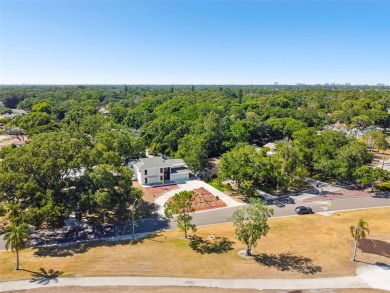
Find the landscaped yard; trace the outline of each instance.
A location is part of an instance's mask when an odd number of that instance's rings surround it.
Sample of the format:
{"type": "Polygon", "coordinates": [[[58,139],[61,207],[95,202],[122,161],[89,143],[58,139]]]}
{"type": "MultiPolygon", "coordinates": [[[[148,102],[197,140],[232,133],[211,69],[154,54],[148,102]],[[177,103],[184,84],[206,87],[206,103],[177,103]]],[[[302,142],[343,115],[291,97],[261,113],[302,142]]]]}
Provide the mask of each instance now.
{"type": "MultiPolygon", "coordinates": [[[[271,229],[268,236],[260,241],[254,252],[258,254],[255,259],[246,259],[236,255],[239,250],[244,249],[244,245],[235,240],[231,224],[201,227],[196,231],[197,237],[192,242],[178,238],[184,234],[178,231],[169,231],[133,244],[128,242],[117,243],[109,242],[92,242],[65,248],[28,249],[21,253],[21,266],[28,271],[12,272],[15,265],[15,255],[10,252],[1,252],[0,269],[1,281],[31,278],[31,271],[37,271],[41,268],[63,271],[61,277],[102,276],[160,276],[210,278],[306,278],[354,275],[356,266],[363,263],[351,263],[353,240],[349,232],[350,225],[355,224],[359,218],[364,218],[369,224],[371,232],[369,238],[390,241],[389,207],[374,209],[345,212],[341,212],[328,217],[317,215],[275,219],[270,220],[271,229]]],[[[389,263],[389,258],[372,254],[363,254],[358,250],[357,260],[372,263],[378,262],[389,263]]]]}
{"type": "MultiPolygon", "coordinates": [[[[192,203],[192,207],[193,207],[195,211],[209,210],[212,209],[226,207],[226,204],[207,190],[203,188],[199,188],[192,191],[195,193],[195,199],[192,203]]],[[[167,202],[171,202],[174,198],[170,198],[167,202]]]]}

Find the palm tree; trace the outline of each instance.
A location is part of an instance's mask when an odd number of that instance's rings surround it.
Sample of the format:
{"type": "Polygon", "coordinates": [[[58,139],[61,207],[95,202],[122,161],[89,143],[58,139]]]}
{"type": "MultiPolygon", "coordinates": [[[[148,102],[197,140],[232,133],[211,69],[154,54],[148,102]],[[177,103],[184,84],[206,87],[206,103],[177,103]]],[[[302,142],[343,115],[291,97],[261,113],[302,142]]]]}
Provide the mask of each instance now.
{"type": "Polygon", "coordinates": [[[365,239],[369,233],[368,223],[363,219],[360,219],[358,223],[357,224],[350,227],[350,231],[352,236],[355,240],[355,245],[354,250],[353,261],[355,261],[355,259],[357,248],[358,241],[365,239]]]}
{"type": "Polygon", "coordinates": [[[24,248],[29,239],[29,233],[28,224],[24,223],[18,226],[14,224],[11,225],[11,229],[9,232],[5,233],[4,239],[6,240],[5,246],[7,250],[11,247],[11,251],[15,251],[16,255],[16,270],[19,270],[19,251],[24,248]]]}

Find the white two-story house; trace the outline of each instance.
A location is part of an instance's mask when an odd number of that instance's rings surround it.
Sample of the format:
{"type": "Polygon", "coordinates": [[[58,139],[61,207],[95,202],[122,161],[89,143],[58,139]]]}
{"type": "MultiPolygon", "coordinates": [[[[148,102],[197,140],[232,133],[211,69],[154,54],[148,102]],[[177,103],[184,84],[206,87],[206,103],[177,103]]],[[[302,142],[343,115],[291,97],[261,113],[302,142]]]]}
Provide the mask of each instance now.
{"type": "Polygon", "coordinates": [[[182,179],[188,179],[189,177],[190,171],[185,165],[184,161],[181,159],[171,159],[165,160],[160,157],[153,157],[151,158],[143,158],[136,162],[137,163],[132,163],[132,168],[136,176],[138,182],[143,185],[158,184],[163,184],[169,181],[174,181],[182,179]]]}

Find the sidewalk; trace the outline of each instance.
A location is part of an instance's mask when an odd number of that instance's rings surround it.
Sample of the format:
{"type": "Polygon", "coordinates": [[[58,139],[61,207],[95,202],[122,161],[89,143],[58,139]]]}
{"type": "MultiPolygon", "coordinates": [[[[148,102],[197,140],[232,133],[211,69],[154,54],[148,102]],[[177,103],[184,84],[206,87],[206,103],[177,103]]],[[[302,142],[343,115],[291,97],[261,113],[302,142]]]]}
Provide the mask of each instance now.
{"type": "Polygon", "coordinates": [[[300,203],[304,202],[308,199],[310,198],[319,196],[319,192],[316,188],[315,186],[319,185],[322,189],[323,194],[324,193],[331,193],[336,191],[342,189],[342,187],[334,185],[333,185],[323,182],[310,178],[306,178],[306,182],[313,186],[313,188],[312,189],[301,192],[293,196],[296,203],[300,203]]]}
{"type": "MultiPolygon", "coordinates": [[[[44,287],[87,286],[155,286],[202,287],[232,289],[275,289],[294,290],[317,289],[363,288],[373,288],[385,290],[390,290],[390,267],[368,266],[358,269],[358,275],[350,277],[320,278],[306,279],[204,279],[182,278],[152,277],[97,277],[75,278],[63,278],[48,280],[44,287]]],[[[17,281],[1,283],[0,292],[38,288],[42,288],[44,286],[27,280],[22,281],[17,281]]]]}

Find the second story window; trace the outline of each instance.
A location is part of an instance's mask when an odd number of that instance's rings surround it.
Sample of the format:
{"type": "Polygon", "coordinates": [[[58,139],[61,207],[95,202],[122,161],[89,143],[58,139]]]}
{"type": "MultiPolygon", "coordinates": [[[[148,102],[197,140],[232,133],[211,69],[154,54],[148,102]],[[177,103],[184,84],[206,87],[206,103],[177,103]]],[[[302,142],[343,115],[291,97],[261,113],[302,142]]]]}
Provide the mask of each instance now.
{"type": "Polygon", "coordinates": [[[163,168],[160,168],[160,173],[163,173],[163,168]]]}
{"type": "Polygon", "coordinates": [[[147,175],[147,170],[144,171],[145,175],[147,175]]]}

